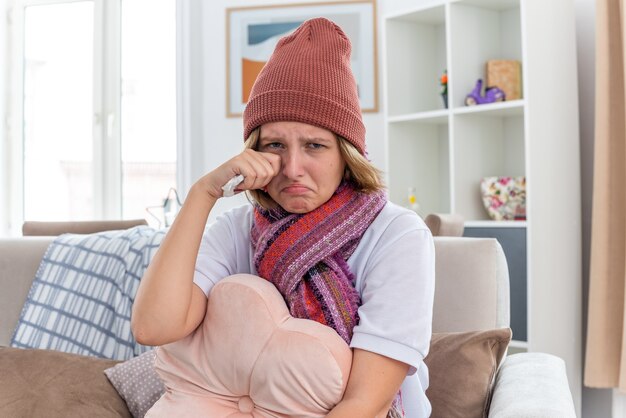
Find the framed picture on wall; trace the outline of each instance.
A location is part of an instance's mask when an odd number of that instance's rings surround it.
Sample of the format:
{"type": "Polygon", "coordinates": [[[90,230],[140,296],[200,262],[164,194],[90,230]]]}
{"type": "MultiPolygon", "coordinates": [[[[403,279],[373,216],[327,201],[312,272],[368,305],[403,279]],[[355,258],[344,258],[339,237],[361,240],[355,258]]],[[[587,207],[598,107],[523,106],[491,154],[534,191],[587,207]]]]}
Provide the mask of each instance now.
{"type": "Polygon", "coordinates": [[[324,17],[338,24],[350,39],[352,45],[351,66],[356,79],[362,112],[378,112],[376,38],[376,13],[374,0],[333,2],[259,6],[235,8],[228,8],[226,12],[226,55],[227,117],[237,117],[242,114],[257,76],[271,55],[279,39],[290,34],[307,19],[318,17],[324,17]]]}

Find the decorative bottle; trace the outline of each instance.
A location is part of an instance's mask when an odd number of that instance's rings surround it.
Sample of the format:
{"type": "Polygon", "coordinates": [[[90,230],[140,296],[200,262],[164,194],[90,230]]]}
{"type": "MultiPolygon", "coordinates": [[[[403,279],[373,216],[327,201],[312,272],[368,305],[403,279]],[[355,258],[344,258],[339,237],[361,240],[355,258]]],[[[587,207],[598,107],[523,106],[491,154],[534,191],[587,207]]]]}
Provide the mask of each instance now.
{"type": "Polygon", "coordinates": [[[408,192],[407,198],[408,202],[408,208],[419,214],[419,210],[420,206],[418,202],[417,201],[416,192],[416,188],[414,187],[409,187],[408,192]]]}

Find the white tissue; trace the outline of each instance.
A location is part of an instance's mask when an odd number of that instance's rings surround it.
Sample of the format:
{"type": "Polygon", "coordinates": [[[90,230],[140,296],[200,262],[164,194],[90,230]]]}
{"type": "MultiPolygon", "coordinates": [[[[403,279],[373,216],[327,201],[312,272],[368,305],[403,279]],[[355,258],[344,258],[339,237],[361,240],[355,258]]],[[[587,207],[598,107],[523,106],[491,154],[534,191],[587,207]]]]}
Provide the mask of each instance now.
{"type": "Polygon", "coordinates": [[[239,174],[232,178],[223,186],[222,185],[223,195],[225,197],[230,197],[234,195],[234,191],[235,187],[241,183],[244,179],[243,175],[239,174]]]}

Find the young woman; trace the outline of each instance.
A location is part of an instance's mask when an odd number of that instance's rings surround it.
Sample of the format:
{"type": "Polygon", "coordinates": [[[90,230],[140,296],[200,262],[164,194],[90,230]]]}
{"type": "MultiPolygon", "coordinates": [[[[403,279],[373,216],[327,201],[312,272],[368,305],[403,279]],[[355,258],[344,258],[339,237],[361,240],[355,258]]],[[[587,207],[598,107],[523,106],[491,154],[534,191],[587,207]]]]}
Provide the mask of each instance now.
{"type": "Polygon", "coordinates": [[[256,81],[244,114],[245,150],[198,180],[192,187],[181,210],[143,278],[134,305],[132,321],[134,336],[142,344],[161,345],[186,337],[202,322],[211,288],[218,280],[237,273],[255,274],[272,282],[282,294],[293,317],[315,320],[331,327],[353,348],[352,368],[343,400],[337,404],[327,417],[405,417],[403,403],[411,417],[428,417],[431,409],[425,394],[429,376],[423,360],[429,349],[434,288],[434,248],[429,230],[416,214],[388,202],[378,171],[366,158],[365,135],[354,77],[350,69],[350,42],[341,29],[322,17],[304,22],[293,34],[282,39],[256,81]],[[206,220],[217,200],[223,197],[222,187],[237,174],[244,178],[236,190],[249,192],[254,203],[225,213],[205,231],[206,220]]]}

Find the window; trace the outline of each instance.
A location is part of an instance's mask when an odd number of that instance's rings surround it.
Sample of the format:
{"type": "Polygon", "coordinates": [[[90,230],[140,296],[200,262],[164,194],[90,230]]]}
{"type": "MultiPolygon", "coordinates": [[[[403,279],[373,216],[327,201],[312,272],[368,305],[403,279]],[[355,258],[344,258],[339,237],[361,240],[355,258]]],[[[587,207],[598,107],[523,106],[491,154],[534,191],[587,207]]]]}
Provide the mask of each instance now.
{"type": "Polygon", "coordinates": [[[175,186],[176,166],[176,105],[175,12],[176,2],[171,0],[122,0],[122,100],[121,104],[122,172],[122,206],[124,218],[144,218],[146,206],[158,205],[167,197],[169,188],[175,186]]]}
{"type": "Polygon", "coordinates": [[[23,156],[24,218],[34,220],[94,219],[93,154],[92,128],[94,32],[94,5],[92,1],[27,6],[24,10],[23,89],[23,156]]]}
{"type": "Polygon", "coordinates": [[[176,52],[176,2],[169,0],[80,0],[14,0],[9,27],[11,71],[8,78],[10,127],[8,134],[14,157],[8,170],[10,181],[11,228],[14,232],[23,220],[66,220],[150,218],[145,208],[162,205],[176,179],[176,52]]]}

